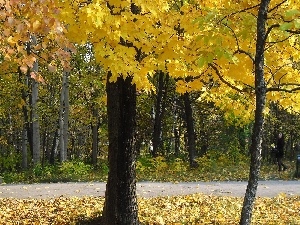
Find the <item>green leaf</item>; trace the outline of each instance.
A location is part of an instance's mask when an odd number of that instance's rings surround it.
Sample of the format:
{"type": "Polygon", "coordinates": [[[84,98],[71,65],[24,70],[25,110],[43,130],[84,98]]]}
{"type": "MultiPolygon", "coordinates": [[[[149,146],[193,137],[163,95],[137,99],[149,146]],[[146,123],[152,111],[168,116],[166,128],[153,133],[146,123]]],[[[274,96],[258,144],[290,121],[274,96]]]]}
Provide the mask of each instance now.
{"type": "Polygon", "coordinates": [[[288,30],[292,28],[293,27],[293,23],[285,23],[281,24],[279,28],[281,29],[279,30],[284,30],[282,31],[287,30],[288,30]]]}
{"type": "Polygon", "coordinates": [[[287,17],[291,17],[295,16],[300,15],[300,11],[296,9],[292,9],[287,11],[286,10],[285,16],[287,17]]]}
{"type": "Polygon", "coordinates": [[[300,20],[298,19],[297,18],[294,22],[294,25],[296,29],[299,29],[300,27],[300,20]]]}
{"type": "Polygon", "coordinates": [[[204,57],[200,57],[198,60],[198,65],[201,69],[206,63],[206,59],[204,57]]]}

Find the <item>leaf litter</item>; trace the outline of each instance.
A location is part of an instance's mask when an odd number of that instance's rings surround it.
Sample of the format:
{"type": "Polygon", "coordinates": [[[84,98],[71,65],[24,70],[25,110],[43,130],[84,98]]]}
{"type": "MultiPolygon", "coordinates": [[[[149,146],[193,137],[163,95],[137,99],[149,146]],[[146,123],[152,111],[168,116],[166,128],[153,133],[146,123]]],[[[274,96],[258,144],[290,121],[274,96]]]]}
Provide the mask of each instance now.
{"type": "MultiPolygon", "coordinates": [[[[234,197],[216,196],[200,194],[194,194],[190,195],[166,197],[142,198],[138,198],[139,210],[139,217],[141,224],[145,225],[192,224],[218,224],[223,225],[234,224],[238,224],[243,201],[242,197],[234,197]]],[[[12,225],[16,224],[20,224],[24,225],[29,224],[44,225],[85,224],[81,221],[90,221],[101,216],[104,202],[104,197],[58,197],[60,198],[42,199],[27,199],[5,198],[0,199],[0,224],[12,225]]],[[[289,224],[294,225],[300,224],[300,196],[287,197],[285,194],[281,194],[276,197],[271,198],[259,197],[256,200],[252,222],[254,224],[274,224],[285,225],[289,224]]]]}

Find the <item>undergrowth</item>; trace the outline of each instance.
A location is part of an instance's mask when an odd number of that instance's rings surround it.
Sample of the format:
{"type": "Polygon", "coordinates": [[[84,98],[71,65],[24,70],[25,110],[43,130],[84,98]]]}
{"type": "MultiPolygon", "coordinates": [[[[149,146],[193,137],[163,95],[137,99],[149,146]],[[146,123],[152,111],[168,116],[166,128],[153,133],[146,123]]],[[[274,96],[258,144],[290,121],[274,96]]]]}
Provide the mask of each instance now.
{"type": "MultiPolygon", "coordinates": [[[[137,177],[137,181],[162,181],[166,182],[197,181],[237,181],[248,180],[249,170],[249,158],[242,154],[233,154],[229,152],[223,154],[212,151],[206,154],[202,157],[197,158],[198,168],[190,168],[189,163],[180,158],[167,158],[160,156],[154,158],[147,156],[140,157],[136,163],[137,177]]],[[[59,164],[42,166],[38,165],[25,171],[5,172],[1,174],[3,182],[8,183],[30,183],[53,182],[69,182],[92,181],[106,181],[108,174],[108,166],[106,160],[101,159],[95,167],[91,165],[80,161],[70,161],[59,164]]],[[[277,172],[277,164],[273,164],[263,161],[260,176],[260,180],[272,180],[277,179],[288,180],[295,179],[295,162],[285,162],[288,166],[288,170],[283,172],[277,172]]]]}

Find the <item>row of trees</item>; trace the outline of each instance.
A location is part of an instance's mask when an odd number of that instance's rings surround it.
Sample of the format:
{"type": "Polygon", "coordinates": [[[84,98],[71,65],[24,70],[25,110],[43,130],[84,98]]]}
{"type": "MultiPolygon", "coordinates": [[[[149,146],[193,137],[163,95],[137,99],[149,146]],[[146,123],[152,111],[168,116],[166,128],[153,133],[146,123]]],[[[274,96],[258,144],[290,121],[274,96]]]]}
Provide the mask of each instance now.
{"type": "MultiPolygon", "coordinates": [[[[198,100],[201,92],[188,93],[181,95],[175,92],[175,82],[167,75],[159,73],[153,78],[153,85],[157,88],[157,93],[148,94],[140,93],[137,97],[137,114],[136,149],[140,154],[149,153],[155,155],[171,155],[180,156],[188,153],[192,167],[194,157],[204,155],[208,149],[222,151],[232,148],[247,154],[250,141],[252,121],[244,124],[234,124],[239,119],[230,112],[222,112],[211,102],[198,100]]],[[[105,105],[105,91],[103,85],[96,78],[101,69],[92,61],[86,62],[84,57],[87,53],[91,58],[93,53],[87,52],[88,46],[77,50],[80,54],[73,59],[74,68],[68,78],[68,101],[62,102],[66,74],[55,76],[45,76],[47,83],[39,86],[40,93],[38,107],[40,138],[40,158],[42,164],[73,159],[83,159],[96,165],[99,155],[107,155],[107,117],[105,105]],[[68,118],[68,129],[64,128],[61,123],[64,118],[68,118]],[[67,141],[68,151],[60,151],[63,147],[67,141]],[[63,129],[67,130],[67,135],[63,135],[63,129]],[[97,71],[92,77],[92,69],[97,71]],[[67,156],[59,153],[66,152],[67,156]],[[69,107],[72,110],[64,110],[69,107]],[[89,76],[84,75],[87,72],[89,76]]],[[[2,95],[13,99],[2,106],[3,112],[1,134],[2,141],[1,146],[2,169],[16,169],[21,167],[25,170],[31,161],[32,151],[29,144],[25,149],[31,150],[27,153],[22,147],[27,138],[23,138],[23,120],[29,127],[33,125],[31,116],[24,117],[24,115],[30,114],[32,106],[29,100],[24,97],[24,91],[18,90],[18,86],[23,85],[17,74],[11,74],[10,83],[3,79],[2,95]]],[[[289,158],[294,159],[296,143],[298,139],[298,117],[280,109],[279,104],[271,104],[269,116],[267,118],[262,151],[263,158],[268,158],[271,146],[279,130],[283,131],[289,139],[287,151],[289,158]]],[[[33,137],[32,129],[29,129],[28,136],[33,137]]],[[[31,92],[27,85],[27,95],[31,96],[31,92]]]]}
{"type": "MultiPolygon", "coordinates": [[[[2,99],[2,117],[5,125],[13,136],[5,135],[2,144],[19,150],[23,155],[23,167],[27,167],[27,142],[34,164],[40,163],[41,155],[53,162],[59,150],[61,162],[68,158],[67,149],[74,155],[79,154],[87,139],[82,134],[89,128],[92,141],[92,156],[95,164],[97,156],[99,127],[108,140],[109,173],[102,220],[104,224],[138,224],[138,214],[135,187],[135,162],[138,152],[136,147],[151,139],[153,157],[168,147],[161,146],[165,137],[174,136],[174,152],[178,152],[179,142],[184,135],[180,132],[183,124],[186,129],[186,147],[191,165],[195,167],[196,143],[195,120],[203,125],[200,136],[204,135],[201,146],[202,154],[208,148],[210,139],[209,132],[216,134],[206,123],[211,120],[214,126],[223,121],[223,114],[214,113],[216,109],[225,112],[225,117],[236,123],[235,130],[253,120],[250,149],[251,161],[248,187],[246,191],[240,224],[250,224],[261,160],[264,118],[267,113],[266,99],[275,102],[274,107],[281,107],[289,112],[299,111],[298,102],[299,77],[298,72],[299,46],[298,33],[300,12],[297,1],[276,0],[246,1],[216,1],[201,3],[190,1],[174,1],[160,0],[155,2],[134,0],[83,1],[37,0],[29,2],[11,0],[1,2],[1,37],[2,68],[1,85],[11,93],[11,100],[18,103],[12,109],[7,101],[2,99]],[[209,119],[194,120],[195,108],[193,90],[198,99],[202,99],[201,110],[209,119]],[[103,107],[107,101],[107,129],[105,129],[106,119],[103,107]],[[163,123],[172,124],[170,129],[163,128],[163,123]],[[43,90],[45,97],[39,102],[39,95],[43,90]],[[144,121],[143,109],[150,115],[144,121]],[[71,98],[69,94],[70,83],[73,87],[71,98]],[[150,99],[146,93],[155,93],[150,99]],[[180,95],[173,93],[174,87],[180,95]],[[172,123],[166,123],[166,118],[170,119],[172,123]],[[140,119],[137,127],[137,115],[140,119]],[[152,127],[147,121],[153,121],[152,127]],[[149,132],[149,128],[153,127],[153,132],[149,132]],[[59,82],[60,89],[55,88],[59,82]]],[[[265,132],[276,132],[280,123],[275,121],[275,130],[271,129],[265,132]]],[[[291,141],[298,133],[290,132],[291,141]]],[[[3,128],[1,132],[8,133],[3,128]]]]}

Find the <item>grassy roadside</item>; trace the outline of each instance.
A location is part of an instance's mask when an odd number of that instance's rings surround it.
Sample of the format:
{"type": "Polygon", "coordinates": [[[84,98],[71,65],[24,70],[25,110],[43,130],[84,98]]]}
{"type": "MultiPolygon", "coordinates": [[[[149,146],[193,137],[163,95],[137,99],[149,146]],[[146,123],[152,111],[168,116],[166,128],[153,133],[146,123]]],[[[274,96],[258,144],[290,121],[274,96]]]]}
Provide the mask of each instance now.
{"type": "MultiPolygon", "coordinates": [[[[218,155],[213,153],[209,153],[204,156],[197,159],[199,167],[191,169],[188,163],[179,158],[167,159],[160,156],[155,158],[145,157],[141,157],[137,162],[137,181],[164,181],[168,182],[197,181],[244,181],[248,179],[249,169],[249,161],[247,157],[240,155],[234,157],[230,155],[218,155]]],[[[70,161],[55,165],[37,166],[29,170],[17,172],[5,172],[1,174],[3,183],[34,183],[57,182],[106,181],[108,173],[108,167],[105,160],[101,160],[96,167],[84,163],[79,161],[70,161]]],[[[294,180],[296,167],[295,162],[285,162],[288,166],[288,170],[281,172],[277,172],[277,165],[264,162],[262,164],[260,178],[262,180],[294,180]]]]}

